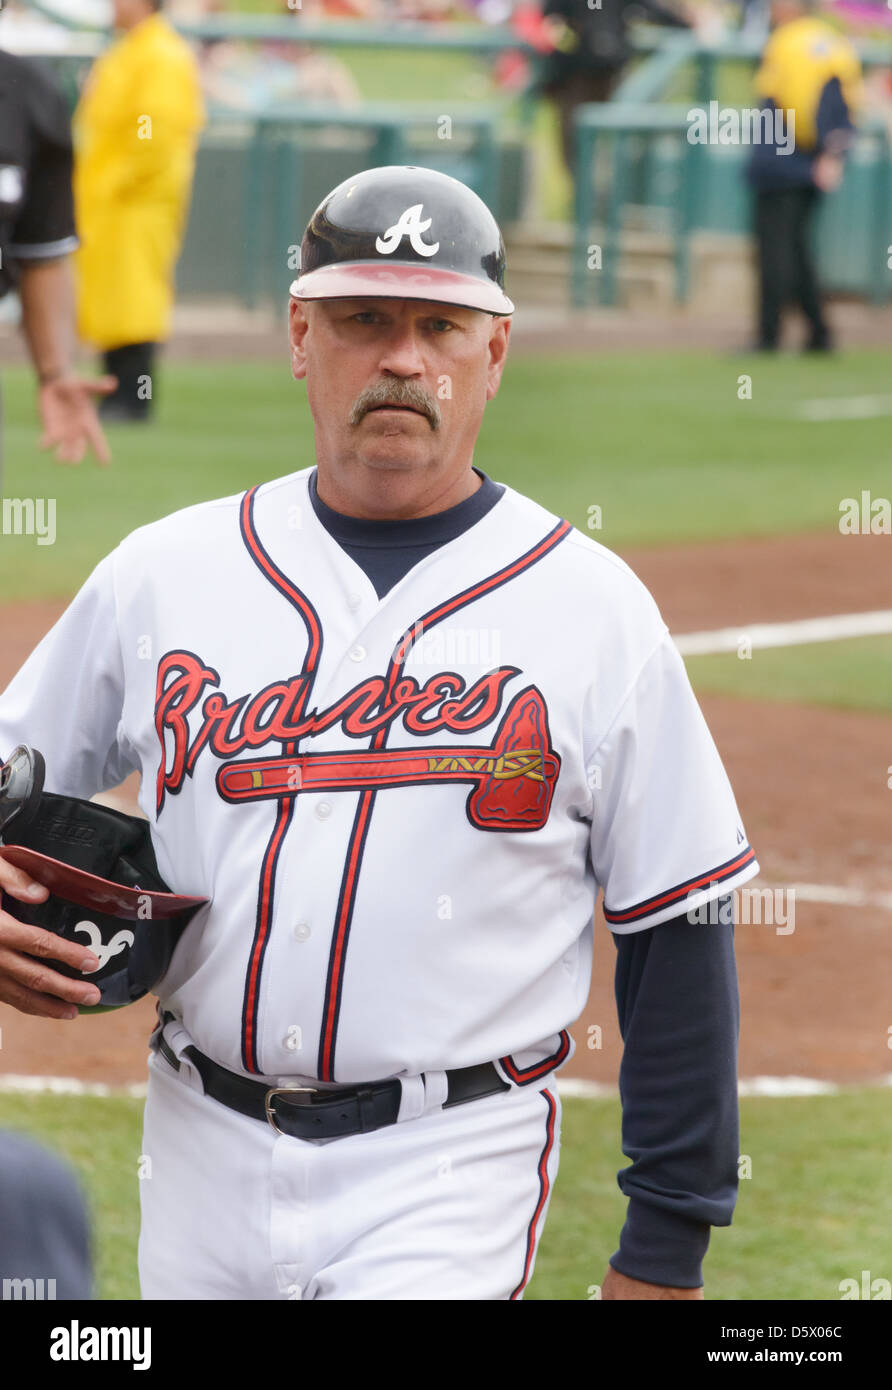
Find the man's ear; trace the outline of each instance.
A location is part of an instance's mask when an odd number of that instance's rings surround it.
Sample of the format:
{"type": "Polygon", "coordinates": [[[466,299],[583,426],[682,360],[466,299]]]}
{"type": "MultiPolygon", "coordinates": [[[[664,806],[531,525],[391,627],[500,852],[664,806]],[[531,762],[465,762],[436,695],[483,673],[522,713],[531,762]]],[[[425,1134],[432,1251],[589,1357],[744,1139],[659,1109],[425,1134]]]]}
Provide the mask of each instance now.
{"type": "Polygon", "coordinates": [[[494,318],[489,341],[489,361],[488,366],[486,400],[491,400],[498,390],[506,360],[511,327],[511,321],[508,316],[494,318]]]}
{"type": "Polygon", "coordinates": [[[307,305],[292,296],[289,308],[289,335],[292,376],[298,381],[306,377],[307,359],[305,348],[305,340],[309,325],[307,305]]]}

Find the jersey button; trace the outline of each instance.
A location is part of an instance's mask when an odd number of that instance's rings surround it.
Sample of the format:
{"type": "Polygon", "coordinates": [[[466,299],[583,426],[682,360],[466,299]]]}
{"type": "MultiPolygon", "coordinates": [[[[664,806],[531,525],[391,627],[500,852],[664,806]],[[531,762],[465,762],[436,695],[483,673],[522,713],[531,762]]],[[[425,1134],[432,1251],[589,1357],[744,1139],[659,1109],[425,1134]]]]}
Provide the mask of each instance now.
{"type": "Polygon", "coordinates": [[[293,929],[293,935],[296,940],[300,942],[306,941],[311,936],[311,927],[305,922],[298,922],[293,929]]]}
{"type": "Polygon", "coordinates": [[[346,603],[349,610],[354,612],[359,609],[361,603],[361,599],[359,595],[355,593],[351,593],[347,595],[346,603]]]}
{"type": "Polygon", "coordinates": [[[362,646],[358,644],[349,650],[349,656],[352,661],[357,662],[363,661],[366,656],[366,649],[362,646]]]}
{"type": "Polygon", "coordinates": [[[332,808],[331,804],[326,801],[323,801],[318,803],[315,809],[315,813],[318,818],[323,820],[328,818],[331,814],[332,808]]]}

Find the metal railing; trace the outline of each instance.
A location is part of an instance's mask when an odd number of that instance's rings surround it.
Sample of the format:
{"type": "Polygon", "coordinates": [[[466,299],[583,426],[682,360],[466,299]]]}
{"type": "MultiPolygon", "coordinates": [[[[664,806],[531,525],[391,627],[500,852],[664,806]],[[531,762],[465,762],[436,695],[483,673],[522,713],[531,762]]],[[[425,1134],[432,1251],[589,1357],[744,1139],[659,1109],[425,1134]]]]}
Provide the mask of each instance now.
{"type": "MultiPolygon", "coordinates": [[[[693,33],[664,33],[660,46],[619,84],[610,103],[579,107],[575,119],[577,137],[574,206],[574,256],[571,277],[571,299],[577,307],[592,302],[592,283],[598,286],[597,302],[608,304],[616,303],[620,254],[620,238],[629,182],[629,146],[634,137],[643,137],[650,145],[661,136],[675,136],[682,142],[677,193],[672,205],[674,274],[677,300],[684,302],[690,289],[690,239],[698,224],[707,169],[707,147],[687,141],[689,107],[661,102],[663,94],[685,68],[691,67],[691,100],[705,104],[716,97],[719,65],[726,62],[744,62],[755,68],[761,56],[765,39],[737,33],[726,35],[719,42],[703,45],[693,33]],[[602,269],[596,278],[587,271],[587,248],[596,210],[595,156],[607,146],[604,177],[602,269]]],[[[877,145],[877,156],[865,213],[880,245],[886,246],[892,217],[892,160],[888,127],[878,118],[864,122],[860,137],[877,145]]],[[[877,40],[854,44],[864,69],[892,66],[892,42],[877,40]]],[[[890,293],[887,266],[879,259],[864,289],[874,303],[884,302],[890,293]]]]}
{"type": "Polygon", "coordinates": [[[686,299],[689,282],[689,237],[693,226],[697,184],[700,171],[698,156],[701,147],[687,143],[687,107],[654,104],[645,106],[618,102],[580,106],[575,117],[576,136],[575,217],[571,287],[572,303],[578,308],[594,302],[609,305],[616,303],[622,227],[628,169],[627,153],[630,137],[671,133],[684,142],[683,169],[674,227],[674,254],[677,298],[686,299]],[[610,163],[603,172],[606,189],[601,227],[600,268],[594,277],[588,269],[590,239],[598,201],[594,176],[595,158],[603,147],[610,163]]]}
{"type": "MultiPolygon", "coordinates": [[[[678,140],[678,177],[669,208],[677,301],[684,302],[690,293],[691,235],[703,226],[704,195],[710,171],[711,146],[689,141],[689,106],[664,104],[636,105],[616,102],[581,106],[576,113],[576,162],[573,253],[570,297],[577,308],[593,303],[616,304],[624,217],[632,166],[630,143],[644,139],[646,157],[657,139],[668,135],[678,140]],[[600,268],[595,275],[588,269],[590,240],[596,222],[600,235],[600,268]],[[601,163],[596,180],[596,157],[601,163]]],[[[892,215],[892,141],[886,122],[877,118],[863,122],[856,140],[874,156],[866,171],[858,213],[852,212],[875,252],[868,260],[858,287],[873,303],[885,303],[892,291],[886,258],[892,215]]],[[[830,199],[847,199],[846,181],[830,199]]],[[[743,178],[742,151],[732,172],[743,178]]]]}

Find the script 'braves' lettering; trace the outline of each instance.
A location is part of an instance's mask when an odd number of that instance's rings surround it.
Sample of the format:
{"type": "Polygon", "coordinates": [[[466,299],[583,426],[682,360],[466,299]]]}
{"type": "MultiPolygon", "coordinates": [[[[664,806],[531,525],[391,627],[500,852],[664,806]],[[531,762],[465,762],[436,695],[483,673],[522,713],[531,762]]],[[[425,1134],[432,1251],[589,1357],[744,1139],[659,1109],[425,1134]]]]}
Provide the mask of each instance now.
{"type": "Polygon", "coordinates": [[[157,806],[160,811],[166,791],[178,792],[205,746],[219,759],[231,759],[246,749],[258,749],[271,742],[285,743],[320,733],[339,723],[347,736],[364,739],[401,718],[405,729],[417,735],[432,735],[439,732],[470,733],[487,725],[501,710],[505,683],[520,672],[513,666],[500,666],[468,686],[461,674],[445,671],[431,676],[422,686],[411,674],[399,677],[389,690],[385,677],[371,677],[359,683],[324,710],[305,710],[312,677],[305,673],[269,684],[251,697],[244,695],[228,700],[222,692],[210,690],[221,682],[218,672],[192,653],[182,650],[165,653],[158,665],[154,722],[162,751],[157,788],[157,806]],[[193,736],[187,719],[204,695],[200,724],[193,736]]]}

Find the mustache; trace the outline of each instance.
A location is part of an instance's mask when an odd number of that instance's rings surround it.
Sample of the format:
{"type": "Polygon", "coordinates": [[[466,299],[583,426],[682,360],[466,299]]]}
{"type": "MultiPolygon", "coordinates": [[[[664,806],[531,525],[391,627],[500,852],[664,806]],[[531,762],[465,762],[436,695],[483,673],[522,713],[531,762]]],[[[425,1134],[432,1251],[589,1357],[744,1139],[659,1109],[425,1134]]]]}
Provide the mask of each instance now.
{"type": "Polygon", "coordinates": [[[391,381],[381,381],[363,391],[357,398],[350,413],[349,424],[357,426],[369,411],[384,405],[412,408],[425,415],[434,431],[440,428],[441,412],[435,399],[423,388],[413,382],[395,379],[391,381]]]}

